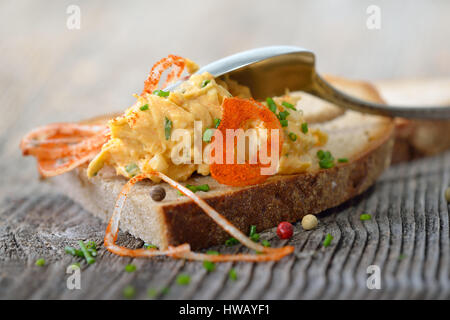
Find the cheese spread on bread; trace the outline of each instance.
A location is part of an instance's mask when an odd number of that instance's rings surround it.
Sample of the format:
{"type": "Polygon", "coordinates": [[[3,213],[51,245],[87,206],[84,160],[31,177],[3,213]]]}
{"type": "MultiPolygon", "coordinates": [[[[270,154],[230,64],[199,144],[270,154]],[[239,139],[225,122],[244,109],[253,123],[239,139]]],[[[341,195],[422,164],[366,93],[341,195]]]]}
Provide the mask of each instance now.
{"type": "MultiPolygon", "coordinates": [[[[108,125],[110,129],[111,138],[103,146],[101,151],[90,163],[88,169],[88,176],[94,176],[104,165],[113,166],[118,174],[129,178],[141,172],[159,171],[178,181],[185,181],[195,172],[204,175],[209,175],[209,164],[205,163],[196,164],[193,162],[185,164],[176,164],[172,162],[172,151],[179,142],[171,137],[171,133],[176,129],[186,129],[194,138],[194,121],[201,121],[203,133],[209,128],[215,128],[222,115],[222,103],[225,98],[230,97],[251,98],[250,89],[230,79],[220,80],[216,79],[209,73],[193,75],[172,92],[159,91],[152,94],[146,93],[140,96],[136,96],[137,100],[135,104],[126,110],[123,115],[109,121],[108,125]]],[[[307,154],[314,146],[326,144],[327,138],[326,134],[317,129],[308,128],[304,121],[301,109],[297,105],[298,99],[288,93],[284,96],[272,98],[276,105],[277,113],[284,115],[278,118],[283,120],[282,133],[284,137],[281,155],[278,164],[277,173],[282,174],[300,173],[308,169],[314,159],[307,154]]],[[[202,149],[211,142],[202,139],[202,149]]],[[[192,138],[190,147],[194,148],[194,139],[192,138]]]]}

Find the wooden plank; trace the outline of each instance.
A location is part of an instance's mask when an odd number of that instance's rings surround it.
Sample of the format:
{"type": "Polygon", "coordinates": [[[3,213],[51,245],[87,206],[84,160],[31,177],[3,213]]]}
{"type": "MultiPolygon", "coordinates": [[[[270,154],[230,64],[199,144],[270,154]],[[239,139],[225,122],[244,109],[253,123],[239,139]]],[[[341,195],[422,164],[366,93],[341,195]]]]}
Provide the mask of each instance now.
{"type": "MultiPolygon", "coordinates": [[[[169,288],[169,294],[159,298],[179,299],[184,298],[306,298],[310,299],[325,298],[445,298],[449,297],[448,258],[448,208],[441,203],[443,190],[448,183],[450,153],[391,168],[374,188],[361,197],[321,215],[320,225],[315,231],[303,232],[298,225],[292,242],[296,247],[296,255],[277,263],[259,264],[221,264],[214,273],[208,273],[202,268],[201,263],[174,261],[168,259],[140,260],[115,257],[102,249],[95,265],[88,266],[82,263],[82,290],[69,291],[65,287],[65,268],[71,263],[78,260],[64,254],[63,247],[67,244],[74,245],[78,239],[92,239],[101,245],[104,225],[63,196],[32,189],[26,194],[2,202],[0,233],[1,297],[32,298],[120,298],[124,287],[131,283],[139,289],[139,298],[146,298],[147,288],[169,288]],[[383,286],[381,291],[370,291],[365,287],[366,269],[369,264],[378,264],[383,272],[383,286]],[[178,273],[192,274],[191,285],[184,287],[177,285],[175,280],[178,273]],[[334,234],[333,244],[325,250],[320,246],[326,233],[334,234]],[[33,266],[34,260],[41,256],[45,256],[50,265],[43,268],[33,266]],[[122,270],[127,263],[137,264],[139,272],[128,274],[122,270]],[[232,266],[238,271],[239,279],[235,282],[228,280],[228,271],[232,266]],[[374,219],[364,222],[358,220],[362,212],[371,212],[374,219]],[[27,287],[22,286],[26,282],[32,282],[27,287]],[[399,260],[401,254],[406,256],[399,260]]],[[[119,240],[130,247],[141,246],[142,242],[122,233],[119,240]]],[[[274,232],[270,231],[264,237],[274,237],[274,232]]]]}

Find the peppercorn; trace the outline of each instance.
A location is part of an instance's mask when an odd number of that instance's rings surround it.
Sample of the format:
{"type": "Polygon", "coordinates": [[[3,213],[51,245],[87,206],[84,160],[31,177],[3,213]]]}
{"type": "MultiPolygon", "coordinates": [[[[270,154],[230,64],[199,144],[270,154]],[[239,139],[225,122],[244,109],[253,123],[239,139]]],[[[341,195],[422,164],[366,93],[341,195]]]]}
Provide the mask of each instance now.
{"type": "Polygon", "coordinates": [[[288,222],[281,222],[278,226],[276,232],[280,239],[288,239],[292,237],[293,233],[293,229],[294,229],[292,224],[288,222]]]}
{"type": "Polygon", "coordinates": [[[155,201],[161,201],[165,198],[166,194],[165,190],[163,187],[159,186],[156,186],[152,188],[150,192],[151,198],[155,201]]]}
{"type": "Polygon", "coordinates": [[[310,214],[309,214],[304,216],[301,222],[301,224],[304,230],[311,230],[317,227],[318,223],[318,221],[317,219],[314,215],[310,214]]]}

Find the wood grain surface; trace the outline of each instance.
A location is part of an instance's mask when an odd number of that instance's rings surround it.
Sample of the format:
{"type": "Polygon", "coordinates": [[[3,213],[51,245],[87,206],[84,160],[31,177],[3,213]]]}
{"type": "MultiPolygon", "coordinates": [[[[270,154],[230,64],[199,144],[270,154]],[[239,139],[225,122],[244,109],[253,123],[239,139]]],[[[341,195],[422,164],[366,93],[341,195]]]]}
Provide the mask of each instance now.
{"type": "MultiPolygon", "coordinates": [[[[149,68],[153,62],[169,53],[177,53],[192,58],[202,64],[240,50],[271,44],[291,44],[310,48],[318,54],[319,70],[344,76],[368,79],[442,77],[450,74],[449,21],[446,16],[450,3],[445,1],[417,1],[399,4],[385,1],[349,1],[349,7],[338,6],[334,1],[318,1],[249,2],[233,1],[224,2],[200,1],[135,2],[131,5],[118,1],[60,2],[28,1],[0,1],[0,170],[2,174],[0,188],[0,299],[114,299],[123,297],[123,290],[128,284],[136,287],[136,299],[148,299],[147,289],[168,289],[155,297],[161,299],[350,299],[450,298],[450,280],[449,207],[443,195],[450,182],[450,152],[390,168],[369,191],[341,206],[321,214],[319,228],[306,232],[297,224],[294,236],[288,243],[296,246],[296,254],[276,263],[220,263],[214,272],[208,273],[200,263],[157,258],[150,260],[120,258],[105,251],[102,246],[105,225],[46,183],[39,181],[33,159],[21,157],[18,146],[21,136],[35,126],[57,121],[74,121],[125,108],[133,102],[132,93],[140,91],[149,68]],[[89,265],[64,253],[64,246],[77,244],[78,240],[95,240],[100,248],[96,264],[89,265]],[[366,7],[377,2],[383,11],[381,30],[371,32],[365,27],[366,7]],[[72,262],[81,262],[81,290],[68,290],[66,269],[72,262]],[[81,9],[81,30],[66,29],[66,9],[69,4],[78,4],[81,9]],[[382,283],[380,290],[369,290],[366,285],[368,265],[380,266],[382,283]],[[175,280],[179,273],[192,275],[189,286],[179,286],[175,280]],[[322,240],[328,232],[335,237],[330,247],[322,248],[322,240]],[[127,273],[123,268],[129,263],[137,264],[137,272],[127,273]],[[229,268],[235,268],[238,276],[237,282],[228,278],[229,268]],[[46,258],[47,264],[43,268],[34,265],[37,258],[46,258]],[[372,213],[371,221],[359,221],[362,213],[372,213]]],[[[118,242],[131,247],[142,247],[142,241],[122,233],[118,242]]],[[[281,244],[272,230],[261,235],[276,245],[281,244]]],[[[215,248],[221,251],[245,251],[240,246],[215,248]]]]}

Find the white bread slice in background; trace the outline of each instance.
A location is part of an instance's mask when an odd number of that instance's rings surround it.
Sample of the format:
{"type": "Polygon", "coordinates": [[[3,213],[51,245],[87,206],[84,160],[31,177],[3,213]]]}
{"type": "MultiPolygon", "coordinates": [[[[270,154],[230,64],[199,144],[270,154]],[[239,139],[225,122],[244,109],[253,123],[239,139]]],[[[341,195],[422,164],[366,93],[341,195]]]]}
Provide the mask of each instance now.
{"type": "MultiPolygon", "coordinates": [[[[336,114],[331,121],[322,122],[319,115],[316,119],[319,123],[313,124],[329,134],[329,141],[323,149],[331,151],[335,158],[349,158],[349,163],[337,163],[333,169],[320,170],[317,164],[313,166],[311,172],[293,175],[279,175],[272,177],[264,184],[240,188],[221,185],[210,177],[195,176],[185,183],[197,185],[208,183],[212,191],[197,193],[241,230],[247,233],[251,225],[256,225],[258,231],[273,227],[282,221],[297,221],[307,214],[316,214],[328,208],[336,206],[366,190],[390,164],[393,141],[393,121],[387,118],[348,111],[340,116],[336,114]]],[[[145,241],[156,245],[161,248],[188,242],[195,249],[203,248],[223,243],[229,236],[208,217],[202,210],[186,197],[179,196],[176,191],[164,183],[160,184],[166,189],[166,198],[160,202],[154,202],[150,196],[151,181],[137,184],[129,197],[120,224],[120,228],[145,241]]],[[[126,180],[107,169],[101,170],[97,176],[91,179],[86,178],[85,167],[51,179],[55,186],[95,215],[105,221],[110,217],[118,194],[126,180]]],[[[334,80],[335,84],[350,93],[369,100],[381,102],[375,89],[364,83],[334,80]]],[[[330,105],[316,98],[300,101],[298,106],[306,105],[312,99],[317,108],[329,109],[330,105]]],[[[318,149],[313,149],[312,154],[316,153],[318,149]]]]}
{"type": "MultiPolygon", "coordinates": [[[[399,118],[395,120],[396,122],[396,139],[392,161],[394,163],[410,160],[418,157],[434,155],[450,148],[450,120],[408,120],[399,118]]],[[[381,95],[386,102],[390,104],[407,105],[450,105],[450,79],[418,79],[414,80],[398,80],[380,81],[375,84],[381,95]]]]}

